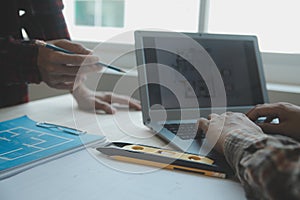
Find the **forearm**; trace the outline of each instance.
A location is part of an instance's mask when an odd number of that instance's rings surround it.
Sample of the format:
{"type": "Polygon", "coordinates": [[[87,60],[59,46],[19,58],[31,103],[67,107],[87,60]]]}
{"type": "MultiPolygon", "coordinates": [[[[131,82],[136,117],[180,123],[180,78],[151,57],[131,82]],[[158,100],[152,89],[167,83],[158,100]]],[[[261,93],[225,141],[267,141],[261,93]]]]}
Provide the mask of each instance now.
{"type": "Polygon", "coordinates": [[[270,136],[262,134],[250,133],[243,131],[236,131],[236,132],[229,134],[226,139],[224,147],[226,159],[234,169],[237,175],[244,187],[248,197],[258,199],[300,199],[300,154],[299,156],[300,148],[300,144],[292,139],[282,136],[270,136]]]}

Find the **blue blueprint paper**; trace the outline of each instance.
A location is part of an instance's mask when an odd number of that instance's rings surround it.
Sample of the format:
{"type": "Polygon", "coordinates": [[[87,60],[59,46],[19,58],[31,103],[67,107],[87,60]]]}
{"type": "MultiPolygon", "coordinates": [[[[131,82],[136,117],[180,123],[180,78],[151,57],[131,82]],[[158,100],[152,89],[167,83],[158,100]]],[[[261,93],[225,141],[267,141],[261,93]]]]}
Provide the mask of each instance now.
{"type": "Polygon", "coordinates": [[[30,119],[26,115],[9,121],[0,122],[0,174],[8,170],[23,166],[27,164],[67,152],[72,150],[77,149],[85,144],[93,143],[98,141],[100,142],[104,140],[104,136],[99,136],[86,134],[78,136],[66,133],[57,129],[54,130],[45,128],[37,127],[36,122],[30,119]]]}

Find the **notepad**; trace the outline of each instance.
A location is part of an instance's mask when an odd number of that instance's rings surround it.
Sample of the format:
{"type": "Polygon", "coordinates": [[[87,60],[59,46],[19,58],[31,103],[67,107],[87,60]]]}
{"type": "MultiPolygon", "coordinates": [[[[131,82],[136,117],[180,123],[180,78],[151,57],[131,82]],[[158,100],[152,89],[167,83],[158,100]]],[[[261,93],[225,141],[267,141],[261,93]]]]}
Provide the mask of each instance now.
{"type": "Polygon", "coordinates": [[[61,129],[45,128],[37,126],[37,123],[26,116],[22,116],[8,121],[0,122],[0,180],[11,176],[33,167],[40,164],[74,152],[95,144],[102,144],[106,142],[105,136],[103,136],[88,134],[79,134],[81,135],[70,134],[61,129]]]}

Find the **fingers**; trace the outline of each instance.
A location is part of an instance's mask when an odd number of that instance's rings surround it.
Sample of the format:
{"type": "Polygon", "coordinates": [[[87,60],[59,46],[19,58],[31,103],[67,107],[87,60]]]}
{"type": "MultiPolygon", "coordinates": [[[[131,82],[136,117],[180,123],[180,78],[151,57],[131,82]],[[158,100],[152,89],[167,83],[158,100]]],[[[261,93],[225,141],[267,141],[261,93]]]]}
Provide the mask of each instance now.
{"type": "Polygon", "coordinates": [[[105,111],[108,114],[115,114],[117,110],[113,107],[112,103],[117,103],[125,105],[129,105],[129,109],[130,108],[138,110],[141,110],[141,107],[140,102],[127,96],[118,95],[111,93],[107,93],[103,95],[96,95],[95,106],[96,109],[105,111]]]}
{"type": "Polygon", "coordinates": [[[119,95],[111,93],[108,93],[103,96],[98,96],[98,98],[99,98],[106,102],[111,103],[116,103],[124,105],[128,105],[129,107],[130,108],[138,110],[141,110],[141,106],[139,101],[135,99],[131,98],[127,96],[119,95]]]}
{"type": "Polygon", "coordinates": [[[267,118],[263,121],[266,123],[271,123],[275,118],[276,120],[276,116],[267,116],[267,118]]]}
{"type": "Polygon", "coordinates": [[[71,75],[76,76],[77,73],[80,67],[78,66],[68,66],[56,64],[54,65],[52,65],[47,68],[48,70],[49,75],[71,75]]]}
{"type": "Polygon", "coordinates": [[[269,123],[260,123],[258,124],[257,124],[263,131],[264,132],[269,134],[280,133],[284,132],[284,127],[283,129],[282,125],[269,123]]]}
{"type": "MultiPolygon", "coordinates": [[[[73,67],[57,65],[53,65],[42,69],[40,69],[40,71],[43,81],[49,86],[53,88],[60,89],[65,89],[69,90],[73,88],[77,75],[78,67],[73,66],[73,67]]],[[[80,79],[80,75],[79,78],[78,77],[77,81],[78,83],[80,79]]]]}
{"type": "Polygon", "coordinates": [[[129,102],[129,108],[131,108],[137,110],[141,110],[141,106],[139,101],[133,100],[131,99],[129,102]]]}
{"type": "Polygon", "coordinates": [[[218,115],[214,113],[213,113],[209,115],[208,116],[208,120],[210,120],[219,116],[220,115],[218,115]]]}
{"type": "Polygon", "coordinates": [[[66,83],[74,84],[76,77],[77,76],[69,75],[71,76],[67,75],[60,75],[58,76],[52,76],[52,82],[53,84],[66,83]]]}
{"type": "Polygon", "coordinates": [[[103,68],[97,64],[99,60],[98,57],[90,55],[86,55],[89,51],[84,49],[81,45],[71,43],[70,41],[64,40],[58,40],[53,42],[53,44],[58,45],[71,51],[77,52],[82,54],[68,54],[56,51],[43,47],[39,47],[37,63],[40,72],[41,78],[46,84],[52,87],[59,89],[72,89],[72,85],[74,84],[76,76],[78,72],[86,74],[86,73],[98,71],[103,68]]]}
{"type": "Polygon", "coordinates": [[[198,129],[200,129],[204,131],[206,133],[208,129],[209,125],[209,120],[204,118],[200,118],[197,123],[198,127],[198,129]]]}
{"type": "Polygon", "coordinates": [[[102,110],[106,112],[104,113],[110,114],[114,114],[116,113],[116,109],[115,108],[114,109],[112,105],[106,102],[96,99],[95,102],[95,109],[98,110],[102,110]]]}
{"type": "Polygon", "coordinates": [[[137,110],[141,110],[141,106],[139,101],[136,100],[126,96],[114,95],[113,94],[112,103],[117,103],[125,105],[129,105],[129,108],[137,110]]]}
{"type": "MultiPolygon", "coordinates": [[[[205,118],[200,118],[197,124],[198,125],[198,129],[200,129],[204,131],[206,134],[210,125],[213,127],[214,126],[220,122],[221,118],[223,118],[223,116],[216,114],[213,113],[209,115],[207,119],[205,118]]],[[[219,125],[222,126],[222,124],[219,125]]]]}
{"type": "Polygon", "coordinates": [[[68,40],[55,40],[53,41],[49,42],[59,47],[64,48],[70,51],[78,54],[82,54],[86,55],[91,53],[92,51],[88,49],[87,49],[83,46],[80,44],[78,44],[68,40]]]}
{"type": "Polygon", "coordinates": [[[47,70],[48,75],[64,75],[77,77],[75,76],[80,75],[84,75],[88,73],[94,72],[98,72],[100,68],[101,69],[103,68],[96,66],[98,65],[84,66],[81,67],[77,66],[70,66],[54,64],[54,65],[49,66],[45,69],[43,70],[47,70]]]}
{"type": "Polygon", "coordinates": [[[95,64],[97,65],[92,65],[82,66],[80,67],[78,73],[80,74],[84,74],[93,73],[93,72],[95,73],[100,71],[104,68],[102,66],[95,64]]]}
{"type": "Polygon", "coordinates": [[[258,105],[251,109],[246,115],[253,121],[257,120],[260,117],[266,117],[275,118],[279,115],[279,111],[276,106],[275,106],[272,104],[265,104],[261,105],[258,105]]]}
{"type": "Polygon", "coordinates": [[[48,50],[53,52],[49,53],[48,61],[55,64],[61,64],[78,66],[87,65],[92,65],[96,64],[99,60],[100,59],[96,56],[90,55],[72,54],[68,54],[60,52],[50,50],[48,50]]]}
{"type": "Polygon", "coordinates": [[[117,110],[111,104],[112,102],[115,103],[115,101],[112,101],[112,96],[116,96],[117,102],[122,103],[126,103],[130,102],[133,108],[140,108],[139,102],[137,100],[131,99],[129,97],[118,95],[113,95],[113,94],[109,92],[108,93],[98,92],[95,96],[95,92],[86,87],[84,84],[81,84],[73,90],[72,89],[72,93],[77,102],[80,109],[90,111],[96,109],[98,112],[98,110],[102,110],[106,113],[108,114],[112,114],[116,113],[117,110]]]}

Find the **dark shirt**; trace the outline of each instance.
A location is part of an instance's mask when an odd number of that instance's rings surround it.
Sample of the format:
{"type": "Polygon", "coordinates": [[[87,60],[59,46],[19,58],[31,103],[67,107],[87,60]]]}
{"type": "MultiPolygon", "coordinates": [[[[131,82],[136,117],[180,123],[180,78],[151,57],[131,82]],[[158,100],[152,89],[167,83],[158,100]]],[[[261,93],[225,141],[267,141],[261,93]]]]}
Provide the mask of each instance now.
{"type": "Polygon", "coordinates": [[[65,38],[70,39],[69,35],[62,11],[63,7],[63,4],[61,0],[5,0],[0,2],[0,84],[0,107],[10,106],[26,102],[28,101],[28,92],[27,85],[30,83],[40,83],[41,80],[37,64],[38,47],[33,44],[33,39],[49,40],[65,38]],[[30,39],[29,41],[25,41],[22,35],[21,31],[22,27],[25,31],[30,39]],[[20,16],[19,11],[24,11],[24,14],[20,16]]]}

